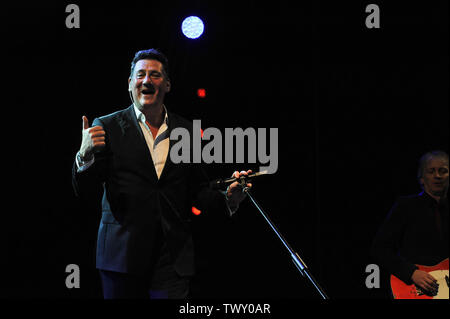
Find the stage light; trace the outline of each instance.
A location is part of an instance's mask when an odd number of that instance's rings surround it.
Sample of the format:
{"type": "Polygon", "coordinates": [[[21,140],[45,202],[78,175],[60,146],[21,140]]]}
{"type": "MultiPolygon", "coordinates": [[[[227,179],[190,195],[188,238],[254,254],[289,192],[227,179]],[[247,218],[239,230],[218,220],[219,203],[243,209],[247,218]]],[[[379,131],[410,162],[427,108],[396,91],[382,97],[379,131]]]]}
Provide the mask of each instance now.
{"type": "Polygon", "coordinates": [[[183,22],[181,27],[183,34],[187,37],[191,39],[196,39],[200,37],[203,33],[204,29],[204,25],[202,20],[199,17],[195,16],[190,16],[186,18],[185,18],[183,22]]]}
{"type": "Polygon", "coordinates": [[[203,88],[199,88],[197,91],[197,96],[200,98],[205,98],[206,96],[206,90],[203,88]]]}
{"type": "Polygon", "coordinates": [[[192,209],[192,213],[195,215],[200,215],[201,213],[201,211],[195,207],[193,205],[192,209]]]}

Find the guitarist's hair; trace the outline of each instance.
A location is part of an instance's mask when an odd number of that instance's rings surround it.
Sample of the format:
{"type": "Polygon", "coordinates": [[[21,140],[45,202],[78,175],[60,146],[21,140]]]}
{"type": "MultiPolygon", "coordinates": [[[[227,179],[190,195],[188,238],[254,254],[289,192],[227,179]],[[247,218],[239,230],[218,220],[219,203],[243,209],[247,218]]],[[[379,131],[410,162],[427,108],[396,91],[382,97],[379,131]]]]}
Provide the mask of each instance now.
{"type": "Polygon", "coordinates": [[[449,161],[449,157],[447,153],[443,151],[439,150],[436,150],[425,153],[419,160],[418,170],[417,174],[417,178],[419,183],[423,190],[423,185],[421,181],[421,179],[423,176],[424,170],[428,161],[432,158],[437,158],[442,159],[448,163],[449,161]]]}

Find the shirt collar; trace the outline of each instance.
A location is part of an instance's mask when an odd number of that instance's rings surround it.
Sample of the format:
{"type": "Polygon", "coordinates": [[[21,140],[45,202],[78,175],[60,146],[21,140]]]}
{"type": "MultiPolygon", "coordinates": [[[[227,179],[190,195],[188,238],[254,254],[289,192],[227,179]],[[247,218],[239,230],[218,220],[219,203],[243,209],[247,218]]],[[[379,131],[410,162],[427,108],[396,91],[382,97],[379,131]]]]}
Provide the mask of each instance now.
{"type": "MultiPolygon", "coordinates": [[[[139,121],[144,124],[146,125],[146,118],[144,114],[137,108],[135,104],[133,104],[135,113],[138,120],[139,121]]],[[[168,126],[168,113],[166,108],[164,104],[163,105],[163,106],[165,114],[164,118],[163,123],[166,123],[168,126]]]]}
{"type": "Polygon", "coordinates": [[[426,191],[422,191],[419,195],[420,196],[428,203],[433,206],[436,206],[438,203],[434,198],[429,195],[426,191]]]}

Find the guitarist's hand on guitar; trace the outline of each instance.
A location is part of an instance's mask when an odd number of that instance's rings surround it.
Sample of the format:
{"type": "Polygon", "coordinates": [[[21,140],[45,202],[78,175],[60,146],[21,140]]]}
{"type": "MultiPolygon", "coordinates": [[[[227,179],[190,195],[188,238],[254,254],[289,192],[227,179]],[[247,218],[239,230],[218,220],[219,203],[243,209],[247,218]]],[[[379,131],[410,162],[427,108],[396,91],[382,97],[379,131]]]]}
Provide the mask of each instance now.
{"type": "Polygon", "coordinates": [[[427,272],[420,270],[415,270],[411,277],[411,278],[415,285],[427,292],[431,294],[436,294],[438,287],[437,280],[427,272]]]}
{"type": "Polygon", "coordinates": [[[448,281],[449,273],[449,259],[447,258],[438,264],[431,266],[416,264],[417,268],[413,273],[411,277],[412,282],[405,283],[394,275],[391,275],[391,284],[392,296],[396,299],[449,299],[449,279],[448,281]]]}

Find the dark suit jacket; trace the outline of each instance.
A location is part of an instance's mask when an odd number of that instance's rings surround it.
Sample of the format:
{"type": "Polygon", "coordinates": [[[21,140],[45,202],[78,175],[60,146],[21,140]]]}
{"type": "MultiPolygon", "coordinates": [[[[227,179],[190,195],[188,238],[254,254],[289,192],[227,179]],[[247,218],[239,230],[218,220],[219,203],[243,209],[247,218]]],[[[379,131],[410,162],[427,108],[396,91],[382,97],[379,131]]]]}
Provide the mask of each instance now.
{"type": "MultiPolygon", "coordinates": [[[[226,211],[225,199],[223,195],[206,187],[208,180],[200,165],[186,163],[174,164],[170,159],[170,149],[176,141],[170,141],[169,153],[163,170],[158,180],[152,159],[134,111],[132,107],[95,119],[92,126],[101,125],[106,133],[106,147],[95,155],[95,163],[85,171],[78,174],[76,164],[74,164],[72,175],[73,184],[76,194],[89,191],[90,186],[102,182],[104,190],[102,202],[102,216],[98,232],[96,263],[98,269],[137,274],[147,274],[153,259],[155,238],[158,228],[162,226],[167,245],[176,270],[181,276],[194,274],[194,258],[193,243],[190,226],[190,217],[192,205],[202,210],[220,209],[226,211]]],[[[192,134],[192,123],[169,111],[169,132],[177,127],[185,127],[192,134]]]]}

